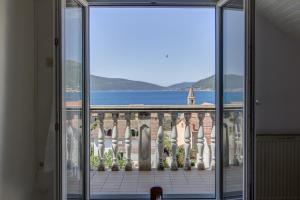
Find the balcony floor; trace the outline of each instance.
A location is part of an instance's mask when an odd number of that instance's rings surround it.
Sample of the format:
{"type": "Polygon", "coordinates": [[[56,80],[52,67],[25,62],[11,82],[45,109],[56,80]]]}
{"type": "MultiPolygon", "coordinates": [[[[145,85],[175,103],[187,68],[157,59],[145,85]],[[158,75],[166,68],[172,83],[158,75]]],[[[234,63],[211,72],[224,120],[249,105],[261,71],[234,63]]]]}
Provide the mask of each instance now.
{"type": "MultiPolygon", "coordinates": [[[[192,169],[191,171],[187,171],[180,169],[177,171],[171,171],[167,169],[163,171],[118,171],[117,172],[111,171],[102,172],[96,171],[90,171],[90,180],[91,182],[90,187],[91,195],[106,194],[149,194],[150,187],[159,185],[159,186],[163,187],[164,194],[213,194],[215,191],[215,171],[207,170],[202,170],[192,169]]],[[[224,185],[224,191],[229,192],[236,192],[242,190],[242,172],[243,168],[240,166],[231,166],[225,168],[224,175],[226,182],[224,185]]],[[[77,193],[77,188],[79,188],[75,181],[69,180],[69,193],[77,193]]]]}

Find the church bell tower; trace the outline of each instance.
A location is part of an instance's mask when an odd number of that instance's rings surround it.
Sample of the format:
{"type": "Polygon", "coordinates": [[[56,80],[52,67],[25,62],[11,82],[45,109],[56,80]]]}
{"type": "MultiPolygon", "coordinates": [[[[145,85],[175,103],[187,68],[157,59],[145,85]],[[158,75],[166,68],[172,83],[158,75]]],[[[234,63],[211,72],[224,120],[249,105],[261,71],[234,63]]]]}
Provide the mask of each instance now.
{"type": "Polygon", "coordinates": [[[196,97],[195,99],[193,88],[191,86],[189,89],[187,100],[187,104],[190,105],[195,105],[196,102],[195,101],[196,97]]]}

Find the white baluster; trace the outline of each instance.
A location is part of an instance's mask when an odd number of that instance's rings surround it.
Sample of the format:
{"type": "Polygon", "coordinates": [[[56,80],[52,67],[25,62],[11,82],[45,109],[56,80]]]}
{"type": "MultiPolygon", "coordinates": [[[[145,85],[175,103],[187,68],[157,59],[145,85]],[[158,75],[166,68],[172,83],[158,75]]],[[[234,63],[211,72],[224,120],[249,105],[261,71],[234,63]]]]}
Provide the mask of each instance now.
{"type": "Polygon", "coordinates": [[[138,116],[139,118],[139,133],[140,131],[139,140],[139,171],[150,171],[151,169],[151,112],[139,112],[138,116]]]}
{"type": "Polygon", "coordinates": [[[158,164],[157,169],[159,170],[163,170],[164,168],[163,161],[164,145],[164,139],[163,124],[163,120],[164,114],[162,113],[158,113],[158,117],[159,125],[157,136],[157,150],[158,160],[158,164]]]}
{"type": "Polygon", "coordinates": [[[185,130],[184,134],[185,150],[185,158],[184,169],[187,170],[191,170],[190,156],[191,142],[190,124],[191,113],[186,113],[184,114],[185,120],[185,130]]]}
{"type": "Polygon", "coordinates": [[[112,115],[113,119],[113,123],[112,138],[112,145],[113,157],[113,161],[111,170],[114,171],[119,171],[118,154],[118,126],[117,128],[118,115],[117,113],[113,113],[112,115]]]}
{"type": "Polygon", "coordinates": [[[197,145],[198,149],[197,160],[197,169],[200,170],[204,170],[205,168],[203,159],[204,145],[204,129],[203,125],[204,113],[198,113],[199,124],[199,128],[197,138],[197,145]]]}
{"type": "Polygon", "coordinates": [[[104,117],[104,113],[99,113],[98,117],[99,119],[99,125],[98,140],[99,154],[98,152],[99,156],[99,164],[98,169],[99,171],[103,171],[105,170],[104,159],[105,140],[105,134],[103,124],[104,117]]]}
{"type": "Polygon", "coordinates": [[[240,121],[239,123],[239,113],[234,113],[234,141],[233,140],[234,144],[234,152],[233,165],[237,166],[239,165],[238,154],[238,149],[239,133],[240,135],[239,130],[240,132],[239,127],[240,129],[239,125],[240,121]]]}
{"type": "MultiPolygon", "coordinates": [[[[222,132],[223,138],[223,167],[228,167],[229,165],[229,153],[230,155],[229,151],[230,147],[228,146],[230,146],[229,139],[229,130],[228,126],[226,122],[224,123],[223,121],[223,134],[222,132]]],[[[224,122],[225,121],[225,117],[223,117],[224,122]]],[[[226,115],[225,112],[224,115],[226,115]]]]}
{"type": "Polygon", "coordinates": [[[131,154],[131,135],[130,120],[131,114],[129,113],[125,113],[126,124],[125,137],[125,142],[126,156],[126,160],[125,171],[132,171],[132,167],[131,154]]]}
{"type": "Polygon", "coordinates": [[[239,165],[242,165],[243,163],[243,141],[244,143],[243,139],[244,135],[243,132],[244,134],[243,116],[243,111],[239,111],[239,114],[240,118],[239,116],[238,132],[238,143],[237,147],[238,157],[237,157],[239,161],[239,165]]]}
{"type": "Polygon", "coordinates": [[[211,113],[212,123],[211,139],[211,170],[214,170],[216,166],[216,162],[215,147],[215,114],[213,113],[211,113]]]}
{"type": "Polygon", "coordinates": [[[171,170],[178,170],[178,166],[176,154],[177,154],[177,126],[176,128],[177,113],[172,113],[171,116],[172,120],[171,124],[172,128],[171,133],[171,141],[172,153],[171,170]]]}
{"type": "Polygon", "coordinates": [[[66,153],[67,161],[67,169],[71,169],[72,167],[72,141],[73,143],[72,138],[74,137],[73,133],[73,129],[71,125],[71,122],[68,122],[67,128],[66,131],[66,145],[67,149],[66,153]]]}

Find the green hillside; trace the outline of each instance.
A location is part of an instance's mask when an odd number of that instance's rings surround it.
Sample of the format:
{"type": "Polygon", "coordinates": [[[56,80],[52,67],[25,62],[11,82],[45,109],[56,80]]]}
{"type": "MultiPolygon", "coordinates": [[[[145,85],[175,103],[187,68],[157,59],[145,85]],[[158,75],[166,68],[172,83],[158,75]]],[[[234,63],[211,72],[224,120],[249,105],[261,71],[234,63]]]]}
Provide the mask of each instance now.
{"type": "Polygon", "coordinates": [[[91,90],[162,90],[167,88],[161,86],[145,82],[139,81],[134,81],[125,79],[117,78],[108,78],[91,75],[90,78],[90,86],[91,90]]]}
{"type": "Polygon", "coordinates": [[[66,88],[76,90],[81,90],[82,88],[82,68],[81,64],[75,61],[69,60],[68,59],[65,63],[65,72],[63,72],[65,75],[65,84],[66,88]]]}
{"type": "MultiPolygon", "coordinates": [[[[235,90],[240,90],[242,89],[244,84],[244,80],[243,76],[230,74],[228,75],[226,75],[223,77],[224,81],[224,90],[230,91],[235,90]]],[[[215,75],[209,77],[196,82],[193,86],[193,88],[203,90],[214,90],[215,88],[215,75]]]]}
{"type": "MultiPolygon", "coordinates": [[[[196,82],[184,82],[171,85],[172,86],[165,87],[158,85],[141,81],[137,81],[124,79],[120,78],[109,78],[92,75],[90,77],[90,89],[93,90],[186,90],[192,86],[196,90],[215,90],[215,77],[214,75],[196,82]]],[[[65,64],[65,84],[67,89],[78,90],[82,90],[82,69],[81,64],[75,61],[68,60],[65,64]]],[[[224,76],[224,89],[228,91],[232,91],[241,90],[244,84],[244,80],[243,76],[230,74],[224,76]]]]}

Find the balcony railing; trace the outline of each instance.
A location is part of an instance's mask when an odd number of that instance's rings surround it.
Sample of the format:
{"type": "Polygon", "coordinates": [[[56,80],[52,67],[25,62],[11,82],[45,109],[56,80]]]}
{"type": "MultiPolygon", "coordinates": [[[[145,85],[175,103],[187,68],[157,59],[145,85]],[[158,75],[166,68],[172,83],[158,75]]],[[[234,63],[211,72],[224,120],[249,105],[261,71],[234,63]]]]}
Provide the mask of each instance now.
{"type": "MultiPolygon", "coordinates": [[[[124,167],[125,171],[130,171],[134,168],[132,159],[133,139],[138,141],[138,163],[137,168],[140,170],[151,170],[155,168],[158,170],[164,170],[164,162],[165,158],[164,153],[164,140],[169,140],[171,144],[170,170],[178,170],[178,161],[177,154],[179,145],[184,146],[184,158],[183,169],[188,170],[192,169],[191,158],[191,150],[194,145],[197,153],[195,166],[198,170],[215,169],[216,162],[215,151],[215,105],[182,105],[163,106],[130,105],[126,106],[92,106],[90,110],[91,116],[91,120],[97,122],[97,127],[94,131],[94,142],[96,154],[99,156],[99,171],[109,170],[116,171],[120,170],[118,158],[119,151],[121,147],[126,159],[124,167]],[[109,169],[105,164],[104,159],[106,146],[105,140],[111,140],[111,144],[109,147],[112,151],[112,164],[109,169]],[[136,129],[139,135],[138,138],[132,137],[132,129],[136,129]],[[153,146],[150,141],[155,141],[154,150],[153,154],[153,146]],[[204,148],[209,149],[204,153],[204,148]],[[153,155],[155,161],[153,166],[153,155]],[[108,134],[108,129],[112,132],[108,134]],[[178,144],[180,140],[182,144],[178,144]]],[[[242,164],[243,157],[242,146],[243,119],[242,112],[242,106],[238,104],[225,105],[224,111],[223,138],[224,148],[223,146],[225,166],[242,164]]]]}

